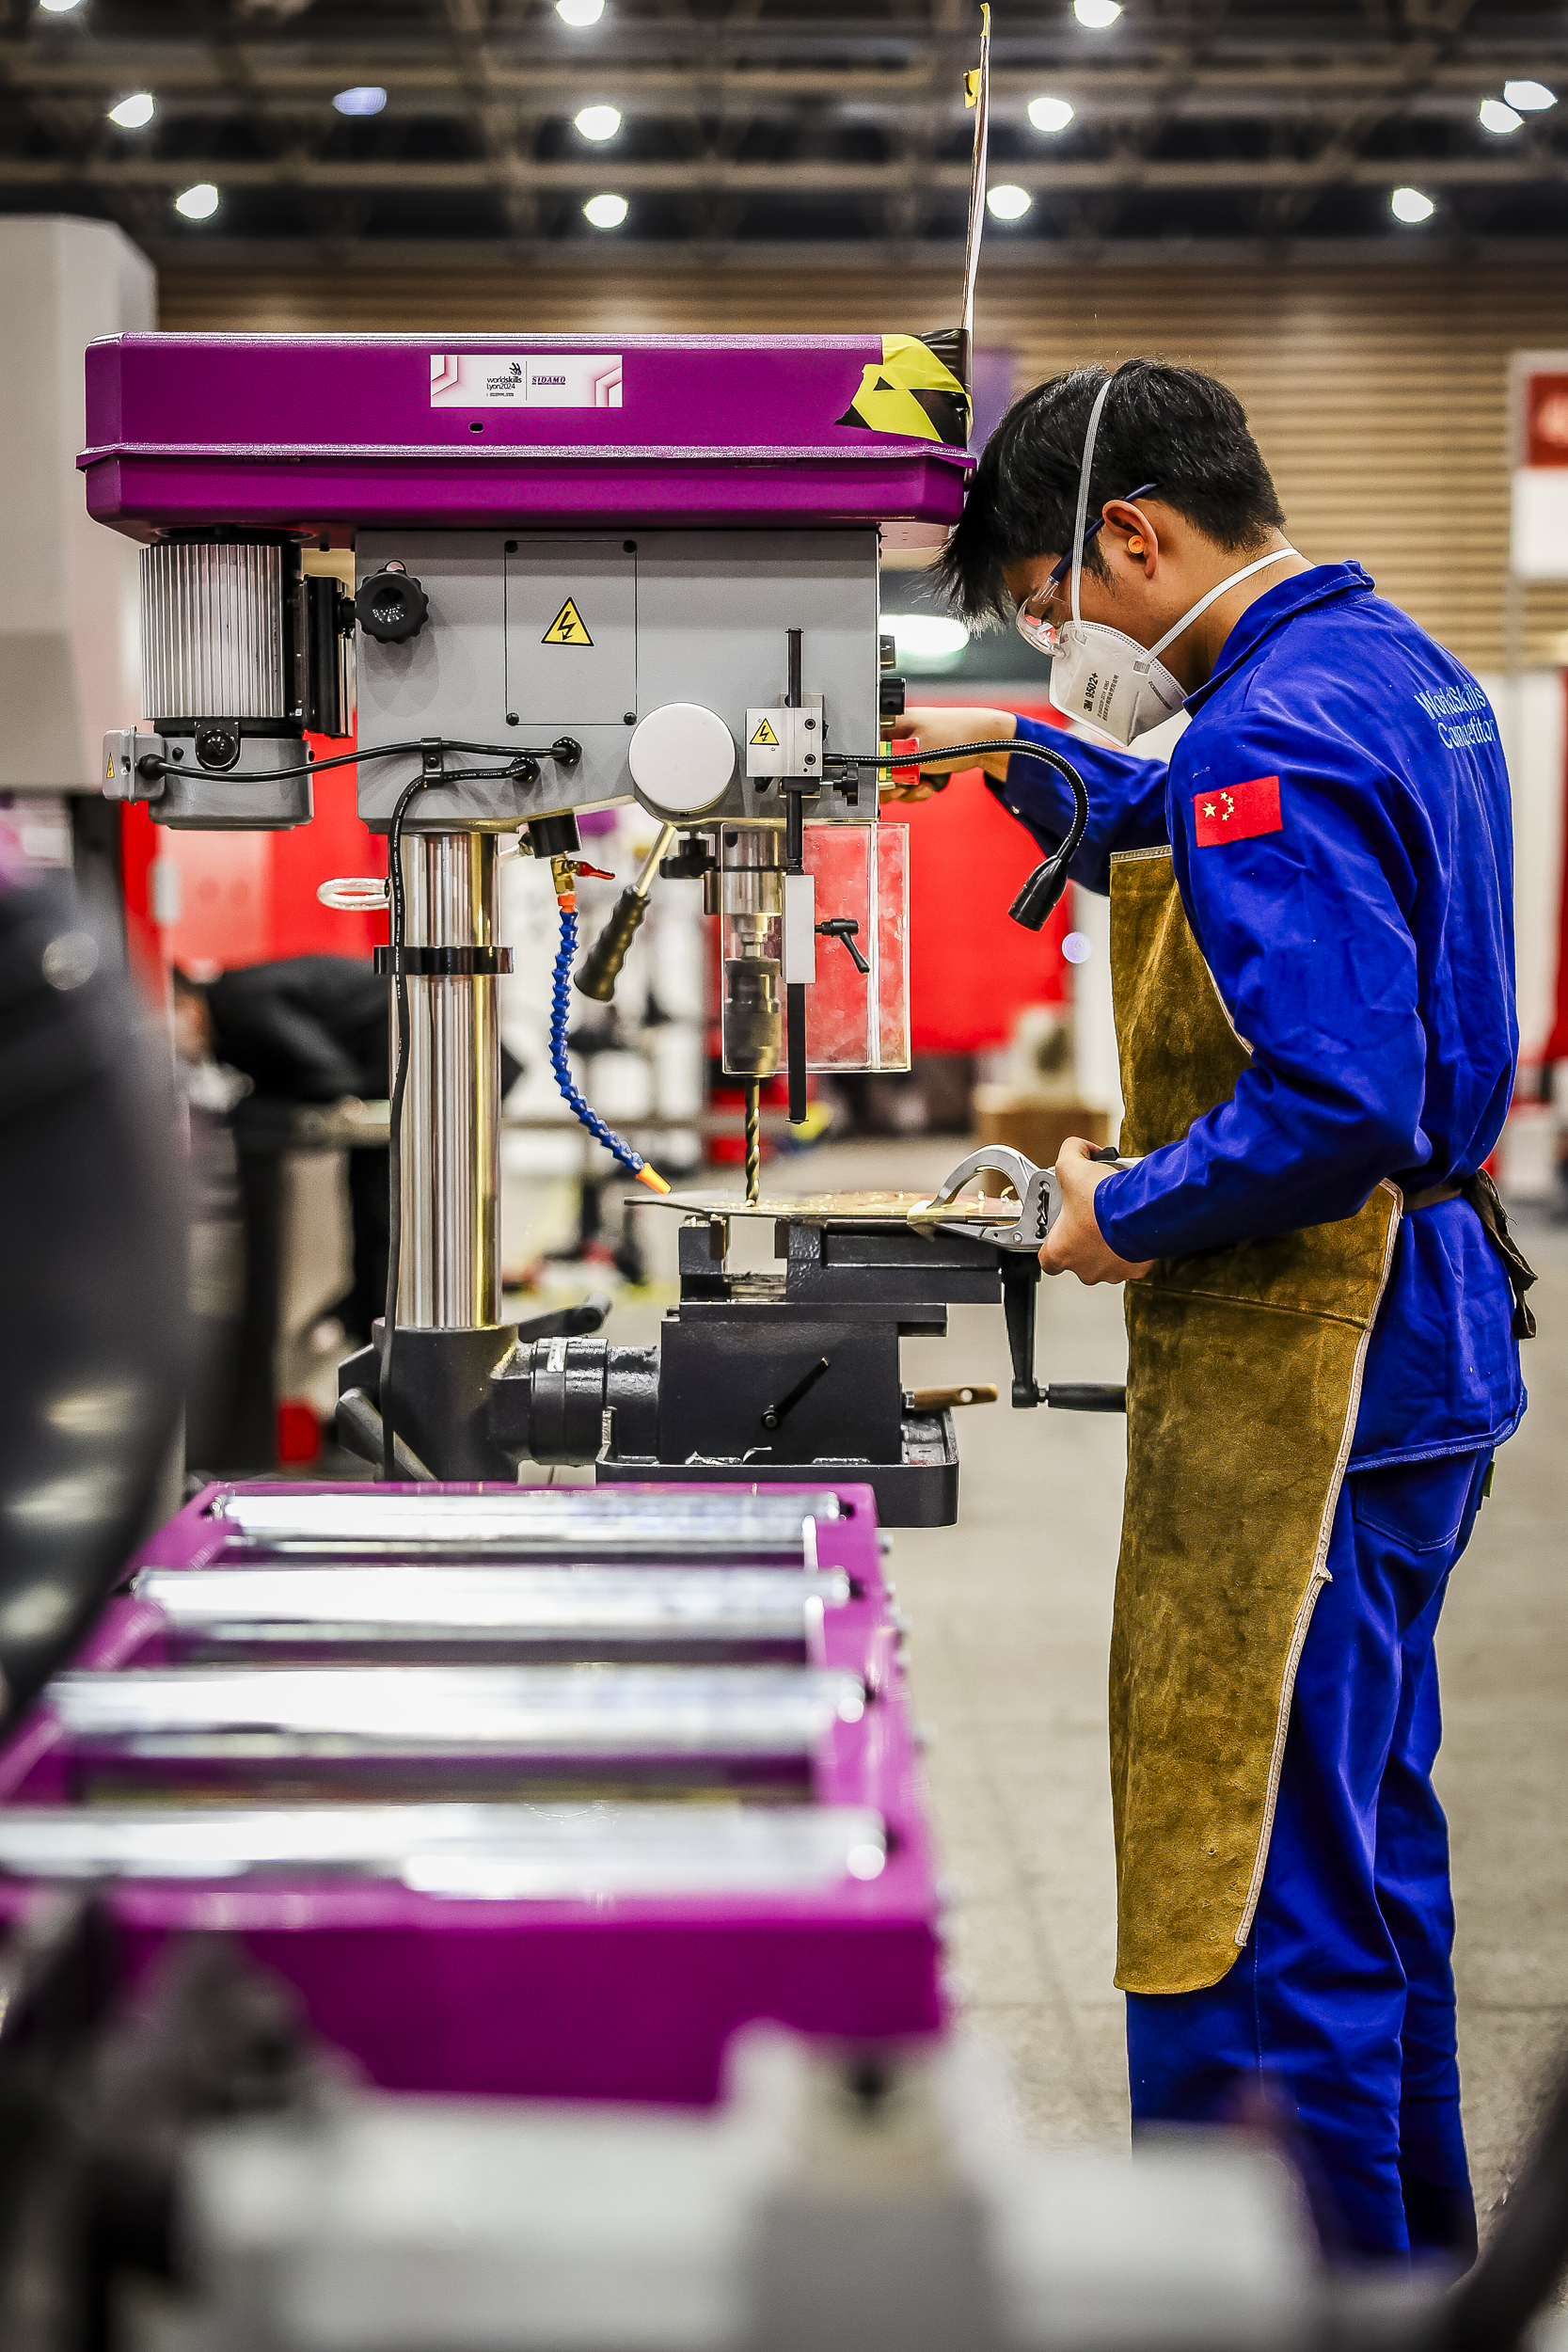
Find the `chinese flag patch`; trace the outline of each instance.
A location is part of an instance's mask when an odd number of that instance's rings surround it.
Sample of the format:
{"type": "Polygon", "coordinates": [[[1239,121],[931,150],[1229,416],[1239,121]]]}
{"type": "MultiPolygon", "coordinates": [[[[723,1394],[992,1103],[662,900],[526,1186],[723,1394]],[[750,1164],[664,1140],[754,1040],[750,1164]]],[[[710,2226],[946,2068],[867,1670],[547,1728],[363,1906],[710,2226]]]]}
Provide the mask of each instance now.
{"type": "Polygon", "coordinates": [[[1282,823],[1279,777],[1272,775],[1198,793],[1194,799],[1195,846],[1202,848],[1280,831],[1282,823]]]}

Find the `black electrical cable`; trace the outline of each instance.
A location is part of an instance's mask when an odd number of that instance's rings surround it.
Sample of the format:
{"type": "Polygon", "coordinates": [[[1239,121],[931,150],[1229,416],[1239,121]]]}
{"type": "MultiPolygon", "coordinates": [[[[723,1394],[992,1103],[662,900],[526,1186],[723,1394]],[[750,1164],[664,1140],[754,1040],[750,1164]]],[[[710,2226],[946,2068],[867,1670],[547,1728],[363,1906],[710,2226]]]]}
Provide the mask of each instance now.
{"type": "MultiPolygon", "coordinates": [[[[427,749],[471,753],[507,760],[507,768],[450,771],[437,781],[450,782],[489,777],[508,778],[519,763],[552,759],[571,766],[580,755],[580,746],[565,738],[546,749],[468,742],[441,738],[371,747],[277,770],[245,771],[233,780],[246,783],[283,780],[320,773],[342,766],[399,755],[422,755],[427,749]]],[[[148,768],[156,774],[180,776],[195,772],[184,764],[146,754],[148,768]]],[[[205,774],[231,772],[202,770],[205,774]]]]}
{"type": "Polygon", "coordinates": [[[889,746],[875,757],[829,753],[824,763],[828,768],[868,766],[892,770],[921,769],[938,758],[948,761],[1000,753],[1032,758],[1057,771],[1069,784],[1074,799],[1074,814],[1067,834],[1058,850],[1031,872],[1008,910],[1011,918],[1031,930],[1039,930],[1058,901],[1069,879],[1068,869],[1083,839],[1088,818],[1088,797],[1080,773],[1062,755],[1045,746],[1015,739],[1001,739],[933,748],[929,754],[895,757],[889,746]]]}

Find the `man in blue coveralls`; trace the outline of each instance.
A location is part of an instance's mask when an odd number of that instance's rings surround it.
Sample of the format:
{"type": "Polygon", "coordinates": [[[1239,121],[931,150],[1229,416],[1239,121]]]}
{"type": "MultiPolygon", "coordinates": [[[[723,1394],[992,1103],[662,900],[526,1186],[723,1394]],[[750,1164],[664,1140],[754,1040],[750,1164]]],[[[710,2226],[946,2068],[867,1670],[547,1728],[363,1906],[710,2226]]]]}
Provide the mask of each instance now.
{"type": "Polygon", "coordinates": [[[1046,1272],[1129,1285],[1129,1479],[1112,1661],[1112,1759],[1118,1848],[1118,1950],[1135,2123],[1232,2113],[1241,2084],[1265,2077],[1296,2114],[1354,2254],[1474,2253],[1476,2225],[1459,2109],[1447,1828],[1430,1779],[1440,1733],[1433,1637],[1449,1572],[1465,1547],[1497,1447],[1521,1419],[1525,1266],[1482,1170],[1508,1111],[1515,1060],[1510,789],[1493,713],[1472,677],[1349,563],[1313,565],[1289,545],[1273,484],[1235,396],[1198,372],[1141,360],[1061,375],[1019,401],[988,442],[942,568],[959,610],[977,622],[1011,619],[1052,664],[1053,703],[1120,747],[1184,705],[1190,721],[1167,765],[997,710],[916,710],[908,723],[932,772],[944,744],[994,739],[989,788],[1048,851],[1061,845],[1074,812],[1067,784],[1022,747],[1063,748],[1085,777],[1090,812],[1072,876],[1112,898],[1113,980],[1128,1114],[1119,1172],[1070,1141],[1057,1161],[1065,1209],[1041,1257],[1046,1272]]]}

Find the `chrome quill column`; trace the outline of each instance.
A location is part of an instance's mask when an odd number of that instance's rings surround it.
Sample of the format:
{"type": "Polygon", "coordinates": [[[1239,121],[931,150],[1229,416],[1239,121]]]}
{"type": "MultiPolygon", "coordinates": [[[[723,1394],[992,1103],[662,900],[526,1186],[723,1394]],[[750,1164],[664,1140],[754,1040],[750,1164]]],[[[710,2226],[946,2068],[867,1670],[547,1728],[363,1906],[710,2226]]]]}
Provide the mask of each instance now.
{"type": "Polygon", "coordinates": [[[402,1126],[402,1250],[398,1302],[399,1327],[413,1329],[467,1329],[499,1324],[501,1301],[499,1206],[500,1062],[496,976],[497,840],[490,833],[408,833],[402,843],[408,947],[446,951],[451,971],[408,978],[408,1067],[402,1126]],[[488,961],[490,971],[461,968],[488,961]]]}

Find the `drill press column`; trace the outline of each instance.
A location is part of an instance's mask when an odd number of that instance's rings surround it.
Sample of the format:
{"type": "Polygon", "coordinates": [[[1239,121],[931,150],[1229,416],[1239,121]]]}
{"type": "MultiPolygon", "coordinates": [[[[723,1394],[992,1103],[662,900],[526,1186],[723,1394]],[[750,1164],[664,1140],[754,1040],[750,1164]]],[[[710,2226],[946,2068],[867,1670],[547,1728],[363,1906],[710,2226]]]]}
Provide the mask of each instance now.
{"type": "MultiPolygon", "coordinates": [[[[501,1303],[499,1215],[500,1063],[496,977],[491,973],[454,973],[408,977],[408,1063],[402,1133],[402,1249],[398,1311],[399,1326],[412,1329],[460,1329],[499,1325],[501,1303]]],[[[457,832],[405,834],[403,850],[408,947],[453,951],[456,963],[471,949],[491,956],[496,946],[497,843],[493,834],[457,832]]]]}

